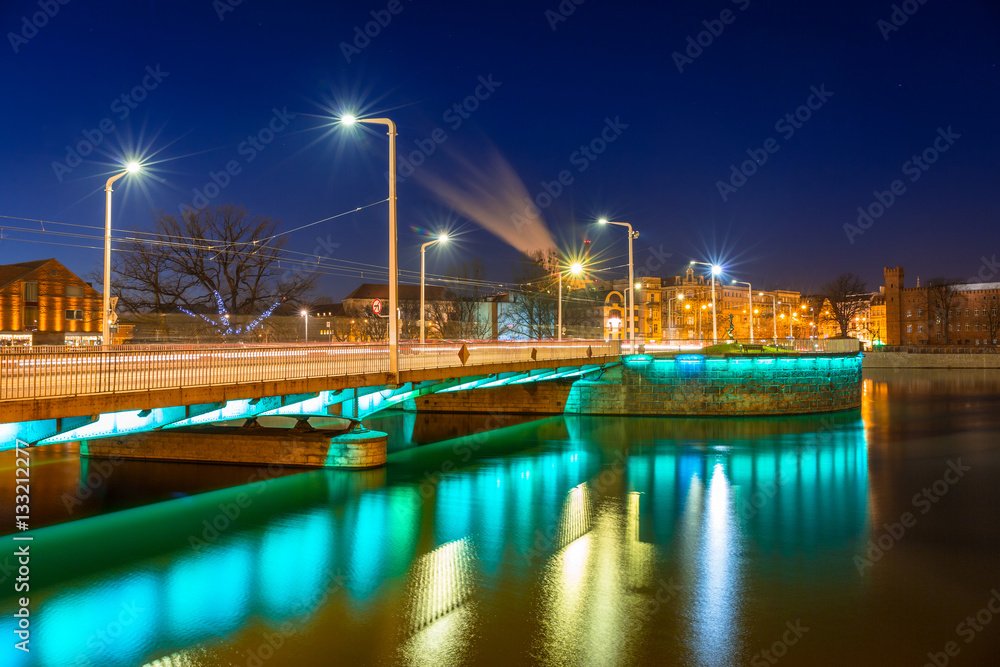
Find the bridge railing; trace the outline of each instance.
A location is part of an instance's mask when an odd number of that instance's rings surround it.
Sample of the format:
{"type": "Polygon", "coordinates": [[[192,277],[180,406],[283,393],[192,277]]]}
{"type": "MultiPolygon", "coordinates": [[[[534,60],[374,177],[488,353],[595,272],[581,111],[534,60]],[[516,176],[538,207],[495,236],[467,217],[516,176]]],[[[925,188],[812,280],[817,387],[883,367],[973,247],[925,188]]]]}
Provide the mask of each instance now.
{"type": "MultiPolygon", "coordinates": [[[[296,379],[388,373],[389,369],[388,345],[383,343],[361,344],[336,344],[224,346],[120,346],[101,348],[40,347],[3,349],[0,353],[0,400],[47,398],[118,392],[132,392],[203,386],[283,381],[296,379]]],[[[463,343],[400,344],[400,370],[410,370],[567,359],[583,363],[591,356],[614,356],[620,354],[620,343],[613,341],[528,341],[524,342],[471,341],[463,343]]]]}

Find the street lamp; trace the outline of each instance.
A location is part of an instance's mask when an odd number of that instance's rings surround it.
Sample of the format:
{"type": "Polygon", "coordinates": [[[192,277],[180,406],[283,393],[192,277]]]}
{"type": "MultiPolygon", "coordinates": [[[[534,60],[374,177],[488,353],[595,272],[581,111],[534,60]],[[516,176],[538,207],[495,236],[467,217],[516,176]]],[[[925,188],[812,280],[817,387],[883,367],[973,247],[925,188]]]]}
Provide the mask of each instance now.
{"type": "MultiPolygon", "coordinates": [[[[558,272],[559,285],[558,300],[558,330],[556,338],[561,341],[562,337],[562,279],[563,271],[561,268],[558,272]]],[[[569,270],[573,275],[579,275],[583,270],[583,265],[579,262],[575,262],[570,265],[569,270]]]]}
{"type": "Polygon", "coordinates": [[[398,320],[398,303],[397,208],[396,139],[397,134],[395,122],[387,118],[373,118],[359,119],[352,115],[343,115],[340,120],[343,125],[350,126],[356,123],[367,123],[387,126],[387,133],[389,137],[389,265],[389,301],[388,305],[389,319],[389,369],[396,383],[399,379],[398,346],[399,341],[398,320]]]}
{"type": "Polygon", "coordinates": [[[690,265],[703,265],[711,268],[711,287],[712,299],[713,321],[713,343],[718,343],[717,332],[716,297],[715,288],[715,277],[721,273],[722,267],[704,262],[692,261],[691,260],[690,265]]]}
{"type": "Polygon", "coordinates": [[[425,252],[427,247],[439,243],[446,243],[449,239],[448,235],[443,233],[435,239],[421,245],[420,251],[421,253],[421,269],[420,292],[420,343],[425,344],[425,252]]]}
{"type": "Polygon", "coordinates": [[[628,223],[610,221],[602,217],[598,222],[603,225],[614,225],[626,227],[628,231],[629,247],[629,299],[628,316],[629,320],[628,337],[634,352],[634,324],[635,320],[634,305],[633,244],[633,239],[638,238],[639,232],[633,231],[631,225],[628,223]]]}
{"type": "Polygon", "coordinates": [[[672,340],[673,336],[673,330],[674,328],[672,316],[672,303],[674,300],[683,301],[684,298],[684,294],[678,294],[674,297],[670,297],[668,300],[668,325],[669,331],[668,335],[672,340]]]}
{"type": "Polygon", "coordinates": [[[750,319],[750,341],[752,345],[754,340],[753,325],[753,314],[752,291],[752,287],[750,282],[733,280],[733,284],[746,284],[748,287],[749,315],[750,319]]]}
{"type": "Polygon", "coordinates": [[[304,309],[299,312],[304,317],[305,338],[305,342],[308,343],[308,311],[304,309]]]}
{"type": "Polygon", "coordinates": [[[112,313],[110,297],[111,283],[110,277],[111,271],[111,212],[112,186],[114,182],[130,173],[140,172],[141,166],[137,161],[131,161],[126,164],[125,170],[108,179],[105,190],[106,196],[104,262],[103,295],[102,344],[109,345],[111,338],[110,332],[112,313]]]}

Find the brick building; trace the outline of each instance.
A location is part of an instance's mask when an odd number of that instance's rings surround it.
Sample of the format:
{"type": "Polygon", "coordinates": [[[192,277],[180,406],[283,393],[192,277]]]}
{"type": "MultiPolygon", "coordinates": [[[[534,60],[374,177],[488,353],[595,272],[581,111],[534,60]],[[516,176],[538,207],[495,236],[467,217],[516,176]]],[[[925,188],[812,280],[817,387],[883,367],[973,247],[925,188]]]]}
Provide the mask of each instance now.
{"type": "Polygon", "coordinates": [[[919,286],[908,288],[904,286],[904,267],[885,267],[884,271],[885,325],[885,345],[952,345],[975,346],[996,345],[1000,334],[1000,283],[980,283],[919,286]]]}
{"type": "Polygon", "coordinates": [[[0,345],[100,344],[102,330],[102,296],[92,286],[75,275],[54,258],[0,266],[0,345]]]}

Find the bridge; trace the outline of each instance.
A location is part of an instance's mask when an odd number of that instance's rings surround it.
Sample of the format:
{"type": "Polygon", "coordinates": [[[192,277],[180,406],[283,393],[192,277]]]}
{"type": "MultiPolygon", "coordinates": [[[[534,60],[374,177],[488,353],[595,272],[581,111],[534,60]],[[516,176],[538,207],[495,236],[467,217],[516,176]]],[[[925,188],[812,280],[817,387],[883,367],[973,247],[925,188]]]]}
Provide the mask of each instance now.
{"type": "Polygon", "coordinates": [[[378,411],[427,394],[583,376],[621,362],[620,341],[471,341],[427,344],[400,343],[398,379],[391,373],[388,344],[157,346],[124,346],[97,348],[12,348],[0,352],[0,450],[14,447],[17,441],[33,446],[239,420],[291,417],[300,421],[336,415],[357,424],[378,411]]]}

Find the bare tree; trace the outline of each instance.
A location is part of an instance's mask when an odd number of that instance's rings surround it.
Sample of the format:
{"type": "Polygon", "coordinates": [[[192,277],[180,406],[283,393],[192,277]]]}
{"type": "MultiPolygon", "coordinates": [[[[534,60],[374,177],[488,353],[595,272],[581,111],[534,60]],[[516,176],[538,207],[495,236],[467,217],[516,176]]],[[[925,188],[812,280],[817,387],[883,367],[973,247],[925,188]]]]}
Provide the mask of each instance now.
{"type": "Polygon", "coordinates": [[[187,212],[181,219],[161,211],[155,215],[153,234],[137,232],[114,254],[117,291],[127,308],[135,312],[160,312],[184,309],[197,313],[216,312],[234,324],[251,322],[278,303],[300,303],[315,283],[315,276],[304,272],[283,276],[279,267],[285,237],[276,236],[280,221],[266,216],[254,215],[234,204],[187,212]]]}
{"type": "Polygon", "coordinates": [[[998,335],[1000,332],[1000,312],[996,301],[994,300],[990,305],[983,308],[984,318],[984,328],[989,335],[987,344],[997,345],[998,335]]]}
{"type": "Polygon", "coordinates": [[[512,303],[508,311],[510,319],[511,329],[515,334],[531,339],[540,339],[553,338],[555,334],[557,287],[553,278],[546,267],[547,258],[544,253],[539,252],[532,256],[524,255],[513,266],[514,283],[518,288],[512,296],[512,303]]]}
{"type": "Polygon", "coordinates": [[[829,305],[829,310],[840,331],[839,335],[843,337],[847,336],[855,320],[866,308],[869,296],[864,293],[866,287],[865,282],[853,273],[844,273],[821,287],[820,294],[829,305]]]}
{"type": "Polygon", "coordinates": [[[452,296],[446,324],[444,330],[447,337],[466,340],[487,339],[492,336],[492,319],[488,304],[484,303],[486,296],[483,284],[486,274],[485,267],[481,259],[477,258],[471,262],[465,262],[449,267],[448,275],[455,279],[455,285],[449,289],[452,296]]]}
{"type": "MultiPolygon", "coordinates": [[[[952,311],[959,303],[959,295],[955,288],[957,281],[940,278],[933,278],[927,282],[926,296],[928,301],[926,305],[928,317],[927,323],[929,335],[932,326],[936,327],[942,338],[946,343],[949,324],[952,311]]],[[[930,342],[930,334],[927,341],[930,342]]]]}

